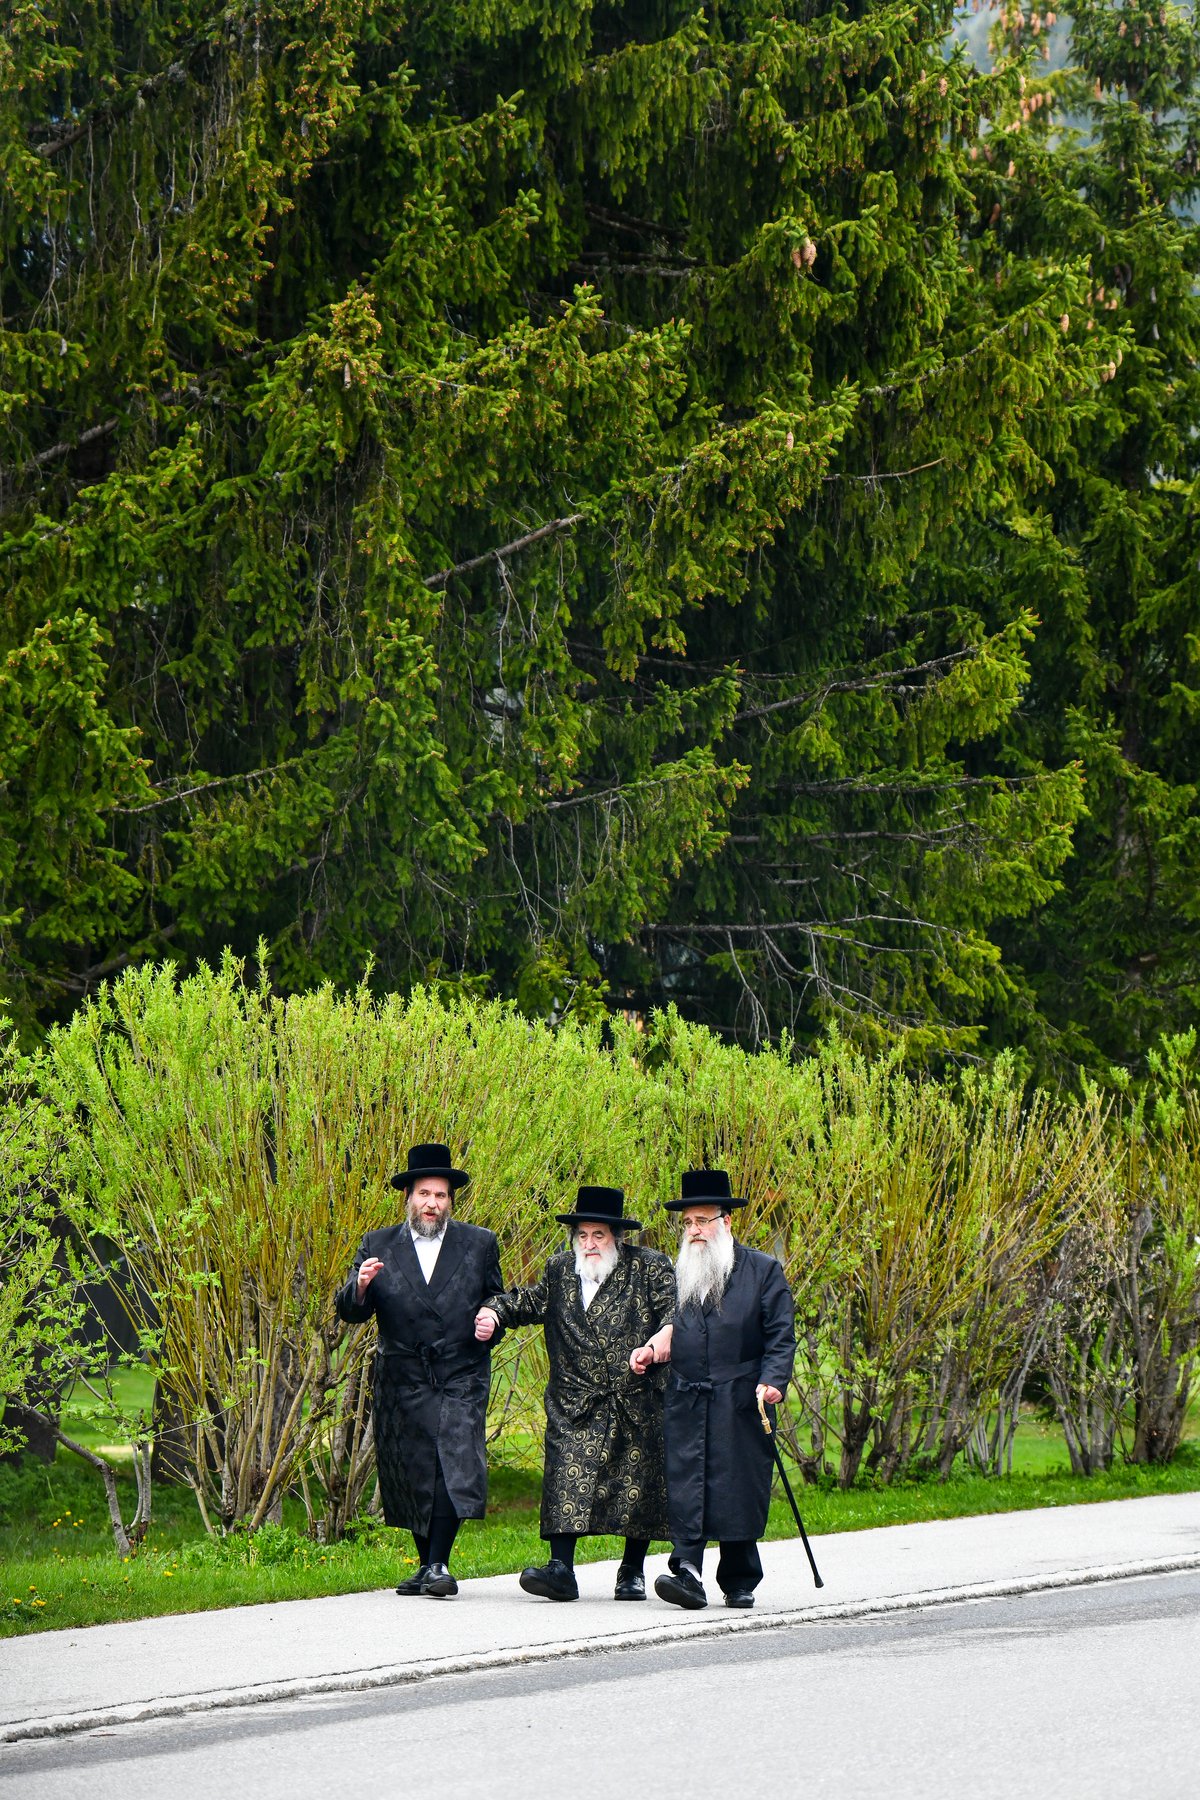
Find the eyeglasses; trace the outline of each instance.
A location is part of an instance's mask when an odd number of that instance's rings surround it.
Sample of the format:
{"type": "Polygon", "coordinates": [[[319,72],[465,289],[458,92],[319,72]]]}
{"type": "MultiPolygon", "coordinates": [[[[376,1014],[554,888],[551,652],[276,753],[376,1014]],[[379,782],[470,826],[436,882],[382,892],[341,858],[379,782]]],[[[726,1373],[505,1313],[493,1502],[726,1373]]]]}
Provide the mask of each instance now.
{"type": "Polygon", "coordinates": [[[682,1214],[681,1221],[684,1231],[690,1231],[715,1225],[725,1215],[719,1211],[714,1215],[700,1215],[692,1213],[682,1214]]]}

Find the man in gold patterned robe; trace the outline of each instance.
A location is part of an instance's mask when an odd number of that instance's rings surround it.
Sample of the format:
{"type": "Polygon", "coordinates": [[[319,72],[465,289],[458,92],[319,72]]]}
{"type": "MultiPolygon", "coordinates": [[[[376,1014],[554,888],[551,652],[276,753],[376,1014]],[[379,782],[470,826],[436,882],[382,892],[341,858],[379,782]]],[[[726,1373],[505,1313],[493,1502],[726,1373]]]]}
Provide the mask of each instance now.
{"type": "Polygon", "coordinates": [[[545,1397],[546,1427],[540,1534],[550,1543],[550,1557],[545,1566],[523,1570],[519,1583],[529,1593],[563,1602],[579,1596],[573,1566],[577,1539],[587,1535],[623,1535],[626,1545],[614,1589],[617,1600],[645,1599],[644,1560],[650,1540],[666,1537],[666,1499],[663,1438],[663,1370],[642,1379],[630,1369],[630,1354],[671,1320],[676,1302],[672,1262],[663,1253],[626,1243],[625,1232],[642,1229],[638,1221],[624,1217],[624,1191],[615,1187],[580,1187],[575,1211],[557,1217],[572,1230],[571,1248],[552,1256],[536,1285],[490,1296],[476,1318],[476,1336],[486,1343],[500,1326],[543,1325],[550,1368],[545,1397]]]}

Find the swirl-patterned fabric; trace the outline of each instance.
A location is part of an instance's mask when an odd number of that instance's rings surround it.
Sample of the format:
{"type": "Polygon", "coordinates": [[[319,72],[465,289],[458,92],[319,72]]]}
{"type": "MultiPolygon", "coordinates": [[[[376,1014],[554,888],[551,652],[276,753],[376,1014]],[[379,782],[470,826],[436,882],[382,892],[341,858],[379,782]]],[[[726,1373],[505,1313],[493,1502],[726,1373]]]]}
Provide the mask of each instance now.
{"type": "Polygon", "coordinates": [[[674,1272],[669,1257],[652,1249],[622,1244],[619,1262],[585,1311],[572,1251],[553,1255],[536,1285],[497,1295],[487,1301],[506,1327],[541,1324],[545,1331],[550,1373],[545,1395],[546,1430],[541,1515],[541,1533],[666,1538],[665,1460],[663,1442],[663,1369],[638,1377],[629,1370],[629,1353],[671,1319],[675,1304],[674,1272]]]}

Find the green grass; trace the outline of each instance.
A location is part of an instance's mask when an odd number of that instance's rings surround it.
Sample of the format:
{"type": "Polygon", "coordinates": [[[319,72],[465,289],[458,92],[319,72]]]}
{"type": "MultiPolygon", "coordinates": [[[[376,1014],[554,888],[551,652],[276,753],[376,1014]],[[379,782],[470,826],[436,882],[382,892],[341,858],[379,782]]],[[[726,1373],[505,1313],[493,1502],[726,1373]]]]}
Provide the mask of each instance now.
{"type": "MultiPolygon", "coordinates": [[[[415,1567],[409,1534],[370,1525],[355,1539],[326,1547],[303,1536],[304,1510],[288,1504],[283,1528],[267,1527],[255,1536],[210,1543],[202,1534],[191,1492],[160,1486],[156,1493],[155,1519],[145,1544],[124,1564],[115,1557],[101,1485],[96,1477],[61,1453],[54,1464],[0,1468],[0,1636],[29,1631],[393,1586],[415,1567]]],[[[455,1559],[456,1571],[464,1575],[504,1572],[542,1558],[537,1528],[539,1481],[535,1472],[493,1470],[489,1518],[463,1526],[455,1559]]],[[[118,1477],[128,1508],[132,1507],[133,1483],[118,1477]]]]}
{"type": "MultiPolygon", "coordinates": [[[[61,1419],[62,1430],[86,1447],[104,1452],[115,1465],[132,1457],[129,1445],[120,1442],[120,1428],[114,1423],[110,1409],[79,1382],[63,1408],[61,1419]]],[[[132,1418],[140,1414],[150,1417],[156,1378],[147,1366],[123,1368],[113,1376],[113,1390],[116,1403],[125,1415],[132,1418]]]]}
{"type": "MultiPolygon", "coordinates": [[[[409,1534],[370,1525],[350,1541],[323,1547],[304,1538],[302,1508],[288,1503],[283,1526],[216,1544],[203,1538],[190,1492],[162,1486],[156,1492],[155,1520],[145,1546],[125,1564],[115,1558],[100,1484],[95,1475],[62,1452],[55,1464],[0,1467],[0,1636],[234,1605],[355,1592],[393,1586],[415,1567],[409,1534]]],[[[1200,1489],[1200,1448],[1190,1442],[1168,1468],[1122,1467],[1091,1481],[1070,1476],[1059,1432],[1032,1418],[1022,1423],[1012,1478],[957,1475],[947,1482],[900,1482],[884,1489],[865,1485],[846,1492],[825,1485],[797,1490],[811,1535],[903,1523],[1200,1489]]],[[[535,1471],[499,1466],[492,1470],[488,1519],[464,1525],[455,1552],[456,1574],[474,1576],[511,1572],[546,1556],[538,1531],[539,1479],[535,1471]]],[[[796,1530],[784,1499],[772,1502],[767,1538],[789,1538],[796,1530]]],[[[581,1562],[616,1556],[617,1540],[594,1539],[579,1547],[581,1562]]],[[[133,1481],[120,1477],[130,1511],[133,1481]]]]}

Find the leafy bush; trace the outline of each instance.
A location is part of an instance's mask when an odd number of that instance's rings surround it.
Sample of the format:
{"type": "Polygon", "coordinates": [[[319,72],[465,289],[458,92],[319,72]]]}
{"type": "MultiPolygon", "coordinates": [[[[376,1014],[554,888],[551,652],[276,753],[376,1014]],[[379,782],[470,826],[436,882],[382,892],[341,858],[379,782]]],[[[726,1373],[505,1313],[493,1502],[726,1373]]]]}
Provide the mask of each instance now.
{"type": "MultiPolygon", "coordinates": [[[[751,1054],[670,1013],[639,1023],[533,1025],[508,1005],[318,992],[282,1000],[230,960],[181,981],[170,967],[131,970],[54,1035],[27,1072],[39,1098],[39,1172],[59,1190],[81,1243],[107,1246],[107,1267],[158,1382],[156,1422],[141,1422],[140,1451],[166,1422],[213,1537],[280,1527],[285,1492],[302,1496],[312,1539],[336,1542],[369,1510],[373,1478],[369,1330],[342,1326],[330,1302],[363,1231],[397,1218],[402,1204],[388,1183],[407,1143],[443,1136],[474,1177],[460,1207],[500,1236],[507,1280],[527,1281],[563,1239],[554,1217],[584,1180],[621,1181],[654,1240],[673,1242],[664,1208],[684,1166],[725,1165],[745,1202],[738,1235],[781,1256],[798,1303],[797,1406],[782,1428],[806,1475],[851,1485],[863,1471],[884,1482],[927,1469],[946,1477],[961,1456],[981,1470],[1006,1468],[1022,1390],[1037,1370],[1053,1395],[1079,1473],[1108,1466],[1126,1393],[1134,1396],[1133,1458],[1161,1461],[1175,1453],[1200,1340],[1200,1105],[1184,1039],[1163,1049],[1152,1097],[1058,1099],[1027,1089],[1009,1063],[940,1083],[906,1074],[897,1057],[874,1061],[834,1038],[801,1060],[788,1044],[751,1054]]],[[[490,1432],[511,1462],[536,1456],[541,1441],[542,1339],[514,1332],[497,1353],[490,1432]]]]}

